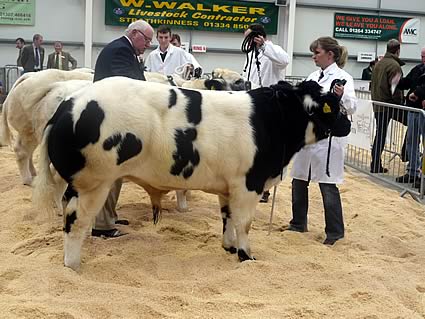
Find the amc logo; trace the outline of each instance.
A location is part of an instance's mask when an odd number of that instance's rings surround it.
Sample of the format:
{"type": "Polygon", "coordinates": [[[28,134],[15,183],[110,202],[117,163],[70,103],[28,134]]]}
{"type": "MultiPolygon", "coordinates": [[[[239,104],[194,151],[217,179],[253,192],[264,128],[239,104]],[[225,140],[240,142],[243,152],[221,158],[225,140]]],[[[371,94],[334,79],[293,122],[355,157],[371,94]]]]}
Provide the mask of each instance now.
{"type": "Polygon", "coordinates": [[[409,28],[411,29],[406,29],[403,31],[403,35],[410,35],[417,36],[418,34],[418,30],[415,28],[409,28]]]}

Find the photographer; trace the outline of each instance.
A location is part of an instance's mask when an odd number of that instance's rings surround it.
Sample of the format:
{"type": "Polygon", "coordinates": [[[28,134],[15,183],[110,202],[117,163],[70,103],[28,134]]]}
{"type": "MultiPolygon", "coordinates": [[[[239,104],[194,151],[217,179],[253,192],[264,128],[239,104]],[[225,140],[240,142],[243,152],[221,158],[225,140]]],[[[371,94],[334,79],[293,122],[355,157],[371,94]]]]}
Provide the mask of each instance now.
{"type": "MultiPolygon", "coordinates": [[[[289,56],[281,47],[272,43],[272,41],[268,40],[263,24],[251,24],[245,32],[244,34],[245,38],[242,49],[247,55],[243,76],[248,80],[258,86],[268,86],[275,84],[279,81],[284,79],[283,71],[289,63],[289,56]],[[250,49],[253,49],[255,56],[255,61],[252,61],[254,57],[251,53],[250,49]]],[[[265,191],[260,201],[260,202],[265,203],[267,202],[270,195],[270,191],[265,191]]]]}

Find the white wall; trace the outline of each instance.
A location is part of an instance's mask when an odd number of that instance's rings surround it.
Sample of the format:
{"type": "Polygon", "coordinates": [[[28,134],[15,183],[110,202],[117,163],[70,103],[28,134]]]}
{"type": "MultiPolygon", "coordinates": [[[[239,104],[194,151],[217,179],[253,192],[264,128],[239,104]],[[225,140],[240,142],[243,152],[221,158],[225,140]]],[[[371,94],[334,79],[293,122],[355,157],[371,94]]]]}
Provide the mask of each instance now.
{"type": "MultiPolygon", "coordinates": [[[[421,21],[421,35],[419,44],[402,44],[401,59],[415,59],[404,68],[406,74],[414,64],[419,62],[421,48],[425,46],[425,0],[402,1],[398,0],[348,0],[337,3],[333,0],[297,0],[294,44],[293,75],[306,76],[316,68],[310,57],[309,46],[312,41],[318,37],[325,35],[333,35],[333,21],[335,12],[370,14],[374,15],[380,2],[383,9],[382,15],[406,17],[411,16],[419,17],[421,21]]],[[[8,64],[15,64],[17,55],[14,42],[17,37],[22,37],[31,42],[33,33],[39,33],[43,35],[46,42],[45,48],[47,54],[53,52],[53,42],[57,40],[65,42],[65,50],[70,52],[78,61],[79,65],[83,66],[84,50],[83,44],[84,38],[84,20],[85,0],[37,0],[36,7],[35,26],[18,26],[0,25],[0,66],[8,64]]],[[[212,49],[231,49],[236,51],[240,49],[243,35],[239,33],[200,31],[186,31],[177,27],[174,31],[180,34],[183,41],[193,44],[203,44],[212,49]]],[[[93,39],[92,68],[103,45],[122,35],[124,31],[124,27],[104,25],[105,13],[105,0],[95,0],[93,11],[93,39]]],[[[227,67],[238,71],[242,71],[245,58],[242,53],[221,53],[209,52],[205,54],[198,53],[194,55],[208,73],[215,67],[227,67]]],[[[338,41],[347,47],[351,57],[356,56],[358,51],[372,51],[380,55],[385,52],[385,42],[366,40],[339,39],[338,41]]],[[[286,8],[280,8],[278,34],[270,37],[273,42],[285,48],[284,39],[285,12],[286,8]]],[[[361,71],[367,64],[350,59],[345,69],[356,78],[361,76],[361,71]]],[[[273,0],[268,0],[264,2],[273,2],[273,0]]]]}

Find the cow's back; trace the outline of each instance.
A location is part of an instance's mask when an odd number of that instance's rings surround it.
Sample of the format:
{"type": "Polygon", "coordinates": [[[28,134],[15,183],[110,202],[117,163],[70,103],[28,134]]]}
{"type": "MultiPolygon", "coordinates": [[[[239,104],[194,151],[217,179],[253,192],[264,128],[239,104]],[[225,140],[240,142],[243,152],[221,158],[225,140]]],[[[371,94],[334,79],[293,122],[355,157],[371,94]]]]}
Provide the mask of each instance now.
{"type": "MultiPolygon", "coordinates": [[[[118,77],[113,77],[94,83],[90,89],[81,90],[71,98],[62,109],[62,115],[51,120],[57,126],[51,133],[56,136],[49,143],[49,149],[57,153],[64,148],[56,161],[61,162],[73,159],[73,169],[63,172],[65,179],[78,172],[92,176],[103,175],[106,170],[112,179],[122,175],[133,175],[136,169],[140,177],[159,188],[164,187],[184,188],[190,181],[190,185],[205,184],[205,178],[211,178],[211,187],[218,182],[225,183],[226,175],[237,173],[243,176],[252,164],[255,151],[250,123],[252,105],[249,95],[244,93],[214,92],[179,89],[159,84],[139,81],[118,77]],[[127,146],[129,154],[120,154],[127,146]],[[66,108],[72,111],[72,116],[67,115],[66,108]],[[70,146],[75,149],[66,156],[70,146]],[[83,170],[88,165],[90,170],[83,170]],[[74,131],[69,130],[74,127],[74,131]]],[[[52,162],[56,167],[54,158],[52,162]]]]}

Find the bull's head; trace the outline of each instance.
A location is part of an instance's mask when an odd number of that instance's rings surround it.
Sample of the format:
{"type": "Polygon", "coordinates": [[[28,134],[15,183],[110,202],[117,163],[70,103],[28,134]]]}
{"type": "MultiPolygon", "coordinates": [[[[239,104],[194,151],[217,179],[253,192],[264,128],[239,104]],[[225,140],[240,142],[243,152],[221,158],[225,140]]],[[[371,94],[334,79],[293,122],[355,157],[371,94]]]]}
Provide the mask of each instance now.
{"type": "Polygon", "coordinates": [[[294,116],[294,121],[302,121],[307,124],[305,131],[305,144],[311,144],[316,142],[329,136],[335,124],[340,113],[340,98],[333,93],[323,91],[323,89],[317,82],[311,81],[306,81],[302,82],[295,87],[286,82],[281,81],[276,85],[271,87],[275,91],[281,105],[291,104],[291,111],[294,116]],[[295,102],[298,108],[293,107],[295,102]]]}
{"type": "Polygon", "coordinates": [[[222,83],[223,90],[232,91],[241,91],[245,90],[245,81],[243,77],[237,72],[227,69],[221,68],[217,68],[213,70],[212,75],[213,80],[215,79],[219,80],[221,79],[223,81],[219,81],[222,83]]]}
{"type": "Polygon", "coordinates": [[[340,97],[331,92],[326,92],[316,81],[304,81],[297,85],[298,94],[303,104],[304,108],[307,113],[309,118],[309,122],[306,133],[306,138],[305,143],[308,144],[314,143],[329,136],[331,133],[334,126],[340,116],[340,97]]]}

